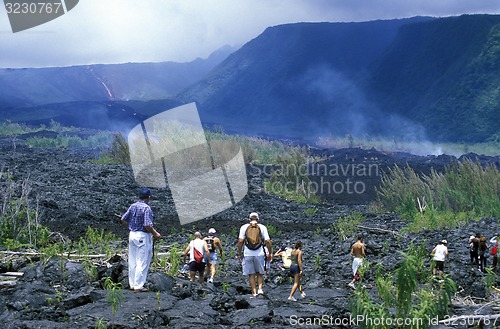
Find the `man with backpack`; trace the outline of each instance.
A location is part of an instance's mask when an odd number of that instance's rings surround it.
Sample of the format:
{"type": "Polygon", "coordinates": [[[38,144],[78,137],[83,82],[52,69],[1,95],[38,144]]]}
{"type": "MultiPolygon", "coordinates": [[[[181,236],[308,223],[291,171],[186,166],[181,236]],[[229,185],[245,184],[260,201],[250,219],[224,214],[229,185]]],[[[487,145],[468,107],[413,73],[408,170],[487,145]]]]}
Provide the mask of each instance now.
{"type": "Polygon", "coordinates": [[[481,237],[480,233],[476,233],[475,237],[469,241],[472,243],[471,250],[471,261],[473,265],[479,265],[479,247],[480,237],[481,237]]]}
{"type": "Polygon", "coordinates": [[[238,259],[242,261],[243,275],[248,276],[253,296],[257,296],[257,294],[263,294],[262,283],[263,285],[263,276],[265,273],[265,257],[270,263],[272,260],[272,244],[266,227],[262,224],[258,223],[259,217],[257,213],[254,212],[249,215],[249,223],[243,225],[240,229],[238,239],[238,259]],[[264,243],[268,250],[267,255],[263,247],[264,243]]]}
{"type": "Polygon", "coordinates": [[[216,266],[218,258],[217,257],[217,253],[216,248],[218,248],[221,258],[223,251],[221,241],[217,236],[215,236],[216,231],[214,228],[210,228],[208,232],[208,236],[203,239],[207,244],[209,252],[209,263],[206,269],[207,282],[212,283],[216,272],[216,266]]]}
{"type": "Polygon", "coordinates": [[[196,274],[197,272],[199,276],[199,282],[200,284],[204,283],[204,273],[206,264],[205,261],[206,257],[208,257],[209,253],[208,247],[206,241],[202,240],[202,236],[200,232],[194,232],[194,238],[188,245],[185,250],[183,256],[183,260],[186,264],[186,258],[189,253],[190,259],[188,264],[190,273],[190,281],[194,283],[196,274]]]}

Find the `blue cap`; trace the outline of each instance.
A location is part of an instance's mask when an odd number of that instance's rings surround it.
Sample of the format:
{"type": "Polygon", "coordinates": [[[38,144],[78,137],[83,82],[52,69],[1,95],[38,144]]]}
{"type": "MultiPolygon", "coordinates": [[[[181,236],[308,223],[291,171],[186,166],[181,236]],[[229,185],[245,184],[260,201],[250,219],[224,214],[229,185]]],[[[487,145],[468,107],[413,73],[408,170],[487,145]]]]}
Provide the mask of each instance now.
{"type": "Polygon", "coordinates": [[[138,193],[139,197],[150,197],[152,194],[151,190],[147,188],[141,188],[138,193]]]}

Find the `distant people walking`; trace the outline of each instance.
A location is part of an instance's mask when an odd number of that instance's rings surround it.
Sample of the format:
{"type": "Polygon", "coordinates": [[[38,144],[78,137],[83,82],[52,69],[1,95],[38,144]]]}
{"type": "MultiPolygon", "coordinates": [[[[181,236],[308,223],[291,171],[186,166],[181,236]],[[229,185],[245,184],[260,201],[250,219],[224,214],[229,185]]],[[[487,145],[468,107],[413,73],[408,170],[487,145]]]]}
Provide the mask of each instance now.
{"type": "Polygon", "coordinates": [[[301,298],[305,298],[306,294],[302,291],[301,286],[301,277],[303,273],[303,261],[302,242],[298,241],[295,246],[291,253],[291,257],[290,274],[294,277],[294,281],[288,300],[297,301],[294,297],[295,292],[299,287],[301,294],[301,298]]]}
{"type": "Polygon", "coordinates": [[[188,253],[190,258],[188,263],[190,274],[190,281],[194,283],[196,274],[197,272],[199,276],[199,282],[200,284],[204,283],[204,273],[206,265],[205,260],[209,254],[207,243],[203,240],[200,232],[195,232],[193,235],[194,238],[190,242],[186,248],[183,255],[183,260],[185,264],[188,253]]]}
{"type": "Polygon", "coordinates": [[[207,282],[213,283],[213,279],[216,273],[216,266],[218,261],[217,252],[217,248],[219,251],[220,257],[222,257],[223,252],[221,240],[215,235],[217,231],[213,228],[210,228],[208,232],[208,236],[203,239],[207,244],[209,252],[209,263],[206,269],[207,282]]]}
{"type": "Polygon", "coordinates": [[[479,265],[479,247],[480,233],[476,233],[475,237],[472,239],[471,256],[471,263],[474,265],[479,265]]]}
{"type": "Polygon", "coordinates": [[[359,269],[363,264],[363,258],[365,255],[365,248],[363,242],[363,238],[360,234],[357,238],[357,242],[354,243],[351,248],[351,255],[354,257],[352,265],[353,278],[352,281],[348,284],[351,288],[355,289],[356,288],[355,283],[356,282],[360,280],[360,276],[359,269]]]}
{"type": "Polygon", "coordinates": [[[468,242],[470,258],[471,264],[472,264],[476,263],[474,261],[475,258],[474,253],[474,242],[475,236],[473,235],[472,234],[469,238],[468,242]]]}
{"type": "Polygon", "coordinates": [[[150,199],[152,194],[150,190],[146,188],[141,188],[138,194],[139,200],[130,206],[126,212],[121,218],[121,221],[129,227],[129,239],[128,262],[129,268],[128,272],[130,289],[138,292],[147,291],[143,284],[145,284],[152,257],[153,238],[157,239],[162,236],[153,228],[153,220],[154,218],[152,210],[149,205],[150,199]]]}
{"type": "Polygon", "coordinates": [[[435,265],[433,269],[433,274],[435,277],[437,270],[439,270],[439,278],[442,278],[443,273],[444,269],[444,264],[445,262],[448,258],[448,253],[447,242],[446,240],[442,240],[439,245],[436,246],[430,253],[434,255],[433,258],[435,265]]]}
{"type": "Polygon", "coordinates": [[[484,273],[487,265],[487,259],[489,255],[488,252],[488,245],[486,242],[486,238],[485,236],[481,236],[479,243],[479,255],[480,271],[484,273]]]}
{"type": "Polygon", "coordinates": [[[264,251],[264,265],[265,275],[268,275],[271,267],[271,262],[269,261],[269,257],[266,256],[270,253],[268,248],[265,244],[263,245],[264,251]]]}
{"type": "Polygon", "coordinates": [[[496,235],[490,239],[490,243],[492,244],[492,248],[490,253],[492,257],[492,267],[494,272],[498,271],[497,270],[498,258],[498,248],[499,244],[500,236],[496,235]]]}
{"type": "Polygon", "coordinates": [[[266,227],[262,224],[258,223],[259,217],[257,213],[254,212],[249,215],[249,223],[242,225],[239,232],[238,241],[238,259],[242,261],[243,275],[248,276],[253,296],[264,293],[262,288],[263,282],[263,276],[265,273],[265,257],[270,263],[272,260],[272,244],[266,227]],[[265,243],[266,247],[267,245],[268,253],[266,254],[263,247],[265,243]]]}

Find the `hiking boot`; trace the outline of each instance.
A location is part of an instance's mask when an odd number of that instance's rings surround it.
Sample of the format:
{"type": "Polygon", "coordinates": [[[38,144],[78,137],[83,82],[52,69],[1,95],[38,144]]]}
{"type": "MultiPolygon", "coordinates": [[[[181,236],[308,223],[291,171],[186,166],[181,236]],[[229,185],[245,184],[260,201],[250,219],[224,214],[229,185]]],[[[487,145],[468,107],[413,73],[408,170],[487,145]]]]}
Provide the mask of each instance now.
{"type": "Polygon", "coordinates": [[[207,280],[208,283],[213,283],[213,278],[211,277],[210,276],[207,280]]]}
{"type": "Polygon", "coordinates": [[[258,293],[259,295],[263,295],[264,293],[262,289],[258,289],[258,293]]]}
{"type": "Polygon", "coordinates": [[[306,293],[305,292],[301,292],[301,297],[304,298],[306,297],[306,293]]]}
{"type": "Polygon", "coordinates": [[[352,282],[348,284],[348,286],[354,289],[355,289],[355,284],[352,282]]]}
{"type": "Polygon", "coordinates": [[[288,300],[292,301],[296,301],[296,300],[293,296],[289,296],[291,297],[288,297],[288,300]]]}

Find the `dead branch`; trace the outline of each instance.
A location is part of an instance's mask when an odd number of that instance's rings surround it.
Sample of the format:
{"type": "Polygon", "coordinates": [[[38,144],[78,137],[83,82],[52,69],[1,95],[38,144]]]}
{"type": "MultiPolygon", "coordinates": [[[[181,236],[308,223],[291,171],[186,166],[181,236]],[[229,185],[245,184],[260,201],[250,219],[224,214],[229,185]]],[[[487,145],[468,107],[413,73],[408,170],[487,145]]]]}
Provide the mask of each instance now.
{"type": "Polygon", "coordinates": [[[12,287],[16,285],[17,283],[17,281],[13,280],[9,280],[11,281],[0,281],[0,288],[8,287],[12,287]]]}
{"type": "MultiPolygon", "coordinates": [[[[105,254],[81,254],[61,253],[63,254],[58,254],[58,256],[69,258],[105,258],[108,256],[105,254]]],[[[44,255],[47,253],[39,252],[25,252],[5,251],[0,251],[0,254],[5,255],[12,255],[33,256],[39,256],[44,255]]]]}
{"type": "Polygon", "coordinates": [[[25,274],[22,272],[7,272],[3,273],[0,273],[0,277],[21,277],[25,274]]]}
{"type": "MultiPolygon", "coordinates": [[[[85,254],[61,253],[63,254],[58,254],[58,256],[68,258],[76,258],[80,259],[97,258],[106,258],[109,256],[105,254],[85,254]]],[[[2,255],[10,255],[33,256],[38,256],[45,255],[45,253],[35,252],[26,252],[4,251],[0,251],[1,256],[2,255]]],[[[169,256],[171,252],[159,252],[155,254],[158,256],[165,256],[163,255],[169,256]]],[[[116,255],[123,256],[123,254],[116,253],[116,255]]],[[[179,254],[183,254],[180,251],[179,254]]]]}
{"type": "Polygon", "coordinates": [[[417,196],[417,200],[419,208],[420,213],[422,216],[427,206],[425,202],[425,196],[422,196],[421,201],[417,196]]]}

